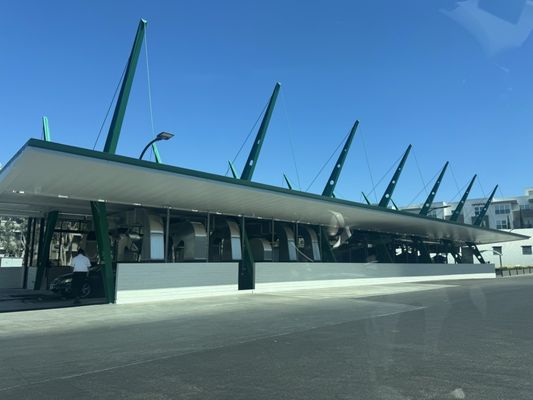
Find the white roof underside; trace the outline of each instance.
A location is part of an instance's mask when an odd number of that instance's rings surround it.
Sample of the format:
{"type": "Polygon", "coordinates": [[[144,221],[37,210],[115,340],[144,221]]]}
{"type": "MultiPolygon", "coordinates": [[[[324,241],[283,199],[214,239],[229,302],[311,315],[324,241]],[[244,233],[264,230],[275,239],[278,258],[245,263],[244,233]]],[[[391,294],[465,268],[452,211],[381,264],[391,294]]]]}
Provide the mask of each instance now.
{"type": "Polygon", "coordinates": [[[168,166],[158,166],[154,163],[82,149],[34,140],[30,140],[0,173],[0,215],[34,215],[53,210],[69,213],[90,213],[88,201],[105,200],[110,207],[122,205],[138,205],[161,208],[168,207],[181,210],[239,215],[330,226],[347,226],[353,229],[397,234],[405,236],[414,235],[432,240],[446,239],[458,242],[491,243],[524,239],[522,235],[464,225],[371,206],[253,183],[244,183],[235,179],[168,166]]]}

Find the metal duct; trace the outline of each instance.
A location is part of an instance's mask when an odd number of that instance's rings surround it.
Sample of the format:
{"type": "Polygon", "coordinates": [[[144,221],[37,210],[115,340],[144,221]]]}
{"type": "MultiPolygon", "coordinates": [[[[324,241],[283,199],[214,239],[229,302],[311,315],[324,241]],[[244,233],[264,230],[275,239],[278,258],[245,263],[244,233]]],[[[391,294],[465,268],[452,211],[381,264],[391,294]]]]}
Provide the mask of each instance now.
{"type": "Polygon", "coordinates": [[[284,223],[275,223],[275,232],[278,237],[279,245],[279,261],[298,261],[295,238],[292,228],[284,223]]]}
{"type": "MultiPolygon", "coordinates": [[[[319,243],[317,234],[315,230],[308,226],[304,225],[298,225],[298,231],[304,240],[304,247],[302,253],[304,253],[307,258],[313,261],[321,261],[321,257],[319,243]]],[[[303,261],[308,261],[307,259],[303,261]]]]}
{"type": "Polygon", "coordinates": [[[234,221],[230,219],[217,219],[217,225],[211,236],[210,259],[218,261],[238,261],[242,259],[241,242],[241,238],[239,225],[234,221]],[[222,220],[221,224],[218,223],[222,220]]]}
{"type": "Polygon", "coordinates": [[[172,252],[175,261],[203,261],[207,260],[207,235],[205,227],[201,222],[196,222],[187,221],[171,225],[170,228],[172,243],[172,252]]]}
{"type": "Polygon", "coordinates": [[[272,261],[272,247],[271,243],[267,240],[263,238],[252,238],[249,242],[252,249],[253,259],[258,262],[265,261],[272,261]]]}

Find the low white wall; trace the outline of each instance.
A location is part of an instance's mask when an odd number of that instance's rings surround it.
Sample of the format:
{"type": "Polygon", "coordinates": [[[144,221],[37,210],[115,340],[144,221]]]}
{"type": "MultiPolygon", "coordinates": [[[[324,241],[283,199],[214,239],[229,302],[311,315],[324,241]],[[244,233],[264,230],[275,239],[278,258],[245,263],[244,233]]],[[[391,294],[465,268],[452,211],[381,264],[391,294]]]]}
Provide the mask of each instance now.
{"type": "Polygon", "coordinates": [[[495,278],[494,264],[403,264],[369,263],[256,263],[255,274],[255,287],[257,291],[267,290],[362,285],[456,279],[466,279],[495,278]]]}
{"type": "Polygon", "coordinates": [[[238,289],[238,263],[145,263],[139,264],[119,263],[117,267],[117,289],[116,304],[170,300],[185,298],[209,296],[236,293],[238,289]]]}
{"type": "Polygon", "coordinates": [[[5,289],[9,289],[22,288],[23,271],[23,267],[0,267],[0,288],[5,289]]]}

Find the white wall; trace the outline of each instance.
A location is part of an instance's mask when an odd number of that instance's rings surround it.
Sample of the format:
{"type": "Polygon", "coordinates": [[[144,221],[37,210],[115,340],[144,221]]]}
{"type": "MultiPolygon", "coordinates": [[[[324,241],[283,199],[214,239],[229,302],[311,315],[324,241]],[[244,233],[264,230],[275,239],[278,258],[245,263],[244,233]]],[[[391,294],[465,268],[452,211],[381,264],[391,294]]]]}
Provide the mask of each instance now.
{"type": "Polygon", "coordinates": [[[130,303],[169,300],[194,297],[198,297],[237,293],[238,289],[238,263],[119,263],[117,267],[117,292],[116,303],[130,303]]]}
{"type": "Polygon", "coordinates": [[[455,279],[495,278],[494,264],[414,264],[384,263],[256,263],[256,290],[269,290],[340,286],[355,286],[362,285],[455,279]]]}
{"type": "Polygon", "coordinates": [[[493,254],[492,249],[495,246],[502,246],[502,264],[504,267],[523,266],[533,266],[533,255],[522,255],[522,246],[533,246],[533,229],[516,229],[511,232],[529,236],[531,237],[529,239],[503,243],[498,243],[478,246],[478,247],[486,261],[490,261],[499,267],[499,255],[493,254]]]}

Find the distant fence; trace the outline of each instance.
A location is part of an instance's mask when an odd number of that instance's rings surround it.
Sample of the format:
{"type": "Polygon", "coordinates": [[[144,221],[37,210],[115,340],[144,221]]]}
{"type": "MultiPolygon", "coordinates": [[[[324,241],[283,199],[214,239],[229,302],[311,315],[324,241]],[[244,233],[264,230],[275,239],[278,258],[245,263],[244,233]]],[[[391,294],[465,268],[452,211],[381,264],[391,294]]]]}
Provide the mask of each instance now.
{"type": "Polygon", "coordinates": [[[522,267],[500,268],[496,268],[496,275],[501,277],[517,275],[522,275],[529,274],[533,273],[533,266],[524,266],[526,267],[522,267]]]}

